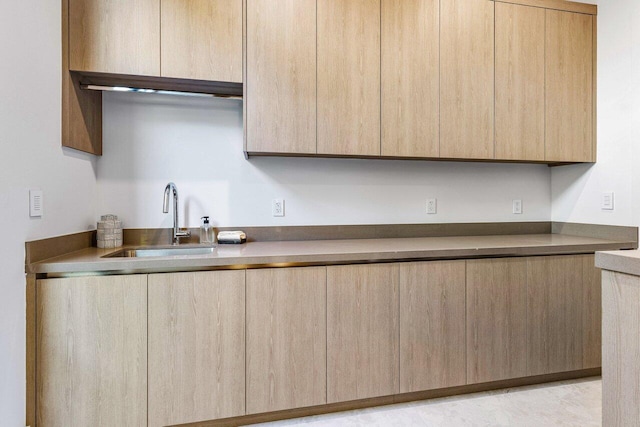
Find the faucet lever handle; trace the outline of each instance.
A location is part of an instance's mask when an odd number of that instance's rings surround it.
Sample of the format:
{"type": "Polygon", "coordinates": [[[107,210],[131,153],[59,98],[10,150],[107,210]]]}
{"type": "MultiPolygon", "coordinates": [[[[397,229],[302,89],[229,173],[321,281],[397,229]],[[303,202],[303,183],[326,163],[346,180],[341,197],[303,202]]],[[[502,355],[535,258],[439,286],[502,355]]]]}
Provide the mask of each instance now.
{"type": "Polygon", "coordinates": [[[190,237],[191,235],[191,231],[187,229],[183,229],[185,230],[180,230],[176,233],[176,237],[190,237]]]}

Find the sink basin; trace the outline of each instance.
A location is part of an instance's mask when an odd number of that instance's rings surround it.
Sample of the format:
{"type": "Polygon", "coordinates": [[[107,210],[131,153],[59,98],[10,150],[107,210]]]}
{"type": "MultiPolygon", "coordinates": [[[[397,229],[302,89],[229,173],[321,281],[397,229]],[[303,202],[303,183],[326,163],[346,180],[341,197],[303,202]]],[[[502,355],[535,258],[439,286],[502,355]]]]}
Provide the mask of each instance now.
{"type": "Polygon", "coordinates": [[[206,255],[215,253],[216,247],[162,247],[160,248],[137,248],[125,249],[103,256],[104,258],[125,257],[158,257],[181,256],[206,255]]]}

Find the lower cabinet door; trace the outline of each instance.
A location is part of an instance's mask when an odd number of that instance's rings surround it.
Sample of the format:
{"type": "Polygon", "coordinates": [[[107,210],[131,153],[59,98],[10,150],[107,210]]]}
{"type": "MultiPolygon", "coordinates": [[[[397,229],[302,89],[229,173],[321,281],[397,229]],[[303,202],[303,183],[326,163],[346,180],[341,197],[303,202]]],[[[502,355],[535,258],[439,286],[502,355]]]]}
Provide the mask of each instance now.
{"type": "Polygon", "coordinates": [[[327,402],[332,403],[381,396],[398,394],[399,388],[399,266],[394,264],[334,266],[327,268],[327,402]]]}
{"type": "Polygon", "coordinates": [[[553,256],[528,258],[528,300],[527,315],[529,332],[528,337],[529,352],[528,365],[528,375],[537,375],[583,369],[583,322],[584,256],[577,256],[553,256]]]}
{"type": "Polygon", "coordinates": [[[465,261],[445,261],[441,262],[430,262],[408,263],[400,265],[400,393],[464,385],[466,380],[465,321],[465,261]]]}
{"type": "Polygon", "coordinates": [[[311,267],[307,268],[287,268],[247,270],[247,414],[283,410],[325,404],[326,400],[326,267],[311,267]]]}
{"type": "Polygon", "coordinates": [[[211,272],[156,274],[149,275],[148,321],[149,343],[148,375],[149,381],[149,427],[172,425],[245,415],[245,271],[216,271],[211,272]]]}
{"type": "Polygon", "coordinates": [[[113,426],[138,427],[147,426],[147,275],[142,275],[121,276],[87,277],[38,280],[37,285],[37,422],[39,426],[113,426]]]}
{"type": "Polygon", "coordinates": [[[583,275],[583,369],[597,368],[602,366],[602,274],[600,269],[595,267],[595,255],[582,255],[583,275]]]}
{"type": "Polygon", "coordinates": [[[527,258],[505,258],[501,259],[467,260],[467,382],[472,384],[527,376],[527,258]]]}
{"type": "Polygon", "coordinates": [[[637,426],[640,419],[640,375],[638,362],[640,358],[640,280],[638,276],[605,270],[602,270],[602,288],[603,326],[606,333],[603,337],[602,392],[602,406],[603,410],[602,425],[608,427],[616,427],[637,426]]]}

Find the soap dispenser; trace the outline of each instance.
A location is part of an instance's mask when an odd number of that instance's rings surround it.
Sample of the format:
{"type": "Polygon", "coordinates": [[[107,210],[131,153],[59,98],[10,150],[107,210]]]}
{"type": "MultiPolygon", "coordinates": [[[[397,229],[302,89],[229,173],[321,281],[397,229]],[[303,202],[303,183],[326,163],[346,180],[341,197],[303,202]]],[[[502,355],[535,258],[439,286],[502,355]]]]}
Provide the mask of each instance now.
{"type": "Polygon", "coordinates": [[[200,243],[203,244],[211,245],[215,243],[214,238],[213,230],[210,224],[209,217],[205,216],[201,218],[202,222],[200,229],[200,243]]]}

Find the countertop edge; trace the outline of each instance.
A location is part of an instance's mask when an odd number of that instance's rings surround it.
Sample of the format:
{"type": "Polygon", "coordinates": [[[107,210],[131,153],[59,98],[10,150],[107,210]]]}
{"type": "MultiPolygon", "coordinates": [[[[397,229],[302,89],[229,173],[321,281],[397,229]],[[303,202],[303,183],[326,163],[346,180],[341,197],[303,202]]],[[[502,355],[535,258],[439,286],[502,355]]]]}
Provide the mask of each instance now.
{"type": "Polygon", "coordinates": [[[596,266],[604,270],[622,273],[631,275],[640,276],[640,250],[633,250],[629,251],[597,251],[595,260],[596,266]]]}
{"type": "MultiPolygon", "coordinates": [[[[604,243],[530,246],[514,247],[466,248],[415,250],[350,253],[255,256],[243,256],[219,258],[207,256],[174,257],[125,260],[121,259],[86,261],[63,261],[34,263],[27,266],[27,273],[50,276],[103,274],[108,275],[158,273],[182,271],[198,271],[228,269],[245,269],[279,267],[300,267],[316,265],[333,265],[440,260],[466,259],[500,257],[546,256],[596,253],[602,251],[615,251],[633,249],[637,247],[637,242],[602,242],[604,243]]],[[[640,275],[640,265],[637,273],[640,275]]]]}

